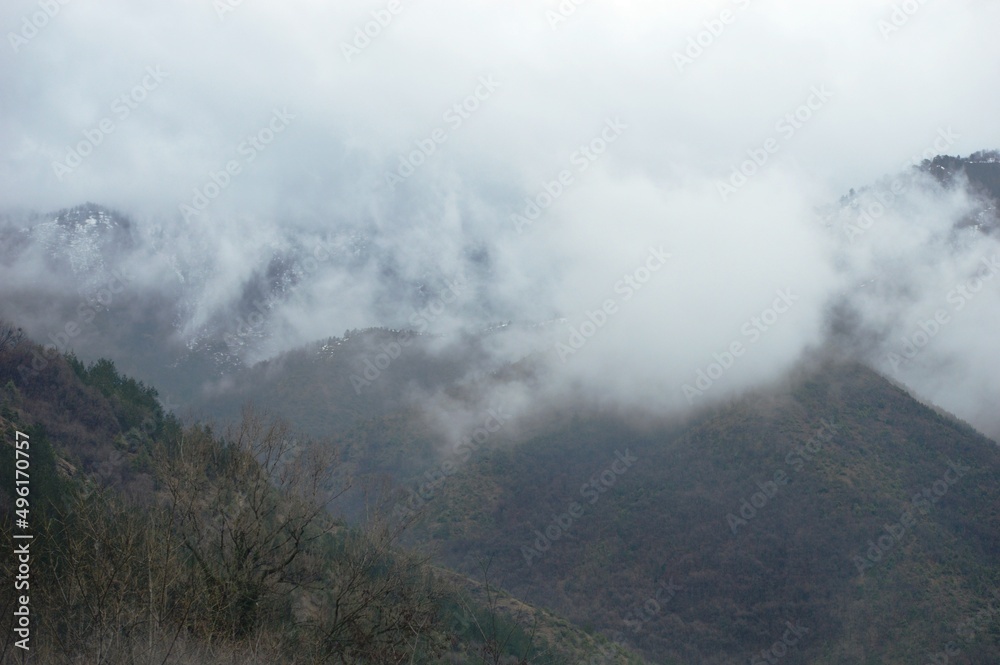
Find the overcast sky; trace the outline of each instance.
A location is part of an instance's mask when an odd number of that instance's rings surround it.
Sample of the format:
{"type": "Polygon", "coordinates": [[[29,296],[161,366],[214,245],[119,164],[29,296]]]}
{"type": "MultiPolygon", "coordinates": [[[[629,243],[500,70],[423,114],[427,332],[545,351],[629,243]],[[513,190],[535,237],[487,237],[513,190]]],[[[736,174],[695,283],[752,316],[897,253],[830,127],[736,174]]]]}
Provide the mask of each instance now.
{"type": "MultiPolygon", "coordinates": [[[[899,209],[848,254],[816,217],[815,207],[900,170],[914,157],[1000,147],[1000,39],[1000,3],[988,0],[794,2],[790,0],[529,2],[524,0],[350,2],[231,0],[6,2],[0,9],[0,206],[50,211],[89,200],[177,226],[251,255],[274,229],[320,229],[347,223],[378,230],[383,244],[417,275],[429,261],[450,275],[461,272],[469,244],[488,239],[496,260],[495,290],[508,308],[536,321],[557,312],[576,328],[610,299],[615,306],[605,329],[563,363],[571,380],[614,385],[623,393],[670,395],[670,402],[691,403],[681,388],[738,340],[747,351],[726,379],[732,388],[747,386],[789,365],[822,340],[830,302],[897,259],[899,279],[943,300],[950,280],[992,247],[979,247],[946,262],[931,250],[924,268],[944,271],[921,283],[902,257],[908,217],[899,209]],[[774,306],[785,293],[780,322],[754,341],[742,327],[774,306]],[[629,297],[619,282],[629,275],[650,279],[629,297]],[[654,250],[671,256],[657,264],[654,250]]],[[[940,234],[975,203],[942,194],[906,209],[924,209],[931,246],[944,247],[940,234]]],[[[351,313],[337,312],[335,330],[374,323],[362,303],[370,288],[354,285],[351,313]]],[[[330,334],[330,319],[296,313],[297,340],[330,334]]],[[[932,304],[907,301],[909,309],[886,323],[917,321],[932,304]]],[[[998,380],[981,377],[968,393],[1000,394],[998,380]]],[[[877,320],[882,300],[859,303],[877,320]]],[[[971,332],[980,353],[996,350],[971,332]]]]}
{"type": "Polygon", "coordinates": [[[1000,144],[999,97],[992,76],[1000,62],[1000,45],[994,36],[1000,7],[987,0],[912,3],[917,10],[897,29],[892,23],[894,3],[863,0],[829,3],[768,0],[709,2],[583,2],[564,18],[557,2],[400,2],[392,15],[387,1],[342,3],[207,0],[160,3],[70,0],[48,19],[38,2],[6,1],[0,11],[5,44],[0,51],[2,196],[5,203],[52,209],[90,199],[127,209],[177,210],[215,169],[236,158],[242,141],[266,127],[274,109],[287,109],[295,118],[215,203],[212,210],[252,208],[259,213],[358,214],[392,207],[383,172],[439,126],[448,133],[447,143],[413,178],[422,187],[471,188],[495,201],[532,190],[568,165],[573,150],[597,135],[606,118],[620,117],[630,127],[601,165],[610,175],[647,180],[663,192],[697,179],[722,177],[750,150],[775,135],[782,145],[767,170],[794,170],[837,192],[895,170],[903,159],[930,146],[940,128],[952,127],[960,136],[949,152],[964,153],[1000,144]],[[105,117],[116,127],[73,173],[59,180],[52,166],[105,117]],[[825,86],[834,96],[790,139],[776,131],[775,123],[806,100],[814,86],[825,86]],[[475,91],[480,77],[493,77],[500,87],[457,129],[442,114],[475,91]],[[143,81],[148,67],[159,68],[166,76],[124,120],[111,107],[143,81]],[[345,52],[376,12],[392,18],[362,50],[345,52]],[[702,34],[703,52],[679,67],[677,57],[725,12],[729,22],[714,24],[718,35],[702,34]]]}

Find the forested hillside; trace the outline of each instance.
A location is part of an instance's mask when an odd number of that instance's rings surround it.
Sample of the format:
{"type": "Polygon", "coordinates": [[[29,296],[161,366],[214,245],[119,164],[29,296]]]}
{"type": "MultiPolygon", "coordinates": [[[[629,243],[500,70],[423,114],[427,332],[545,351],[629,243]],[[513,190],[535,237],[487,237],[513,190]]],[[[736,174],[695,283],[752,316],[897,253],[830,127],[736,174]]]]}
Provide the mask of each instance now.
{"type": "MultiPolygon", "coordinates": [[[[86,366],[72,357],[53,356],[24,373],[44,351],[4,324],[0,356],[0,471],[6,479],[0,498],[0,525],[5,549],[12,551],[15,534],[30,534],[30,572],[22,591],[30,594],[30,647],[34,658],[46,663],[280,663],[500,663],[511,659],[534,663],[571,664],[601,653],[610,662],[641,662],[612,643],[587,635],[552,614],[520,603],[497,588],[486,558],[476,580],[439,569],[395,544],[403,526],[375,513],[360,523],[336,518],[336,500],[351,481],[339,474],[335,448],[299,438],[284,422],[247,407],[235,422],[217,431],[197,423],[184,425],[162,410],[155,390],[120,374],[109,360],[86,366]],[[19,505],[14,480],[17,459],[30,459],[30,493],[19,505]]],[[[4,584],[0,599],[6,617],[0,662],[21,662],[14,608],[21,606],[13,584],[4,584]]],[[[14,579],[16,561],[3,558],[4,579],[14,579]]]]}
{"type": "Polygon", "coordinates": [[[495,567],[513,593],[566,614],[570,619],[610,635],[619,633],[656,663],[743,663],[779,642],[789,623],[807,628],[783,663],[916,662],[955,643],[969,664],[1000,661],[1000,572],[996,558],[1000,548],[1000,449],[966,425],[915,400],[903,390],[861,365],[830,363],[802,371],[791,382],[705,412],[686,423],[644,423],[613,412],[582,411],[517,444],[483,449],[460,472],[431,484],[423,477],[407,488],[400,505],[416,507],[422,517],[415,532],[448,564],[469,573],[483,553],[495,555],[495,567]],[[412,498],[422,480],[424,500],[412,498]]]}

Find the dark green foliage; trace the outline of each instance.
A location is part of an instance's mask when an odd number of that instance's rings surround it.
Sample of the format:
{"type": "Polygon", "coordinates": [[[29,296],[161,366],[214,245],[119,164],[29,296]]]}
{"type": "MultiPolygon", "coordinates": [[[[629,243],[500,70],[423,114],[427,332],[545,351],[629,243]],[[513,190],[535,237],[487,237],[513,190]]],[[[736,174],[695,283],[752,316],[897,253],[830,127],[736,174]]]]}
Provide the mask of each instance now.
{"type": "MultiPolygon", "coordinates": [[[[52,357],[26,382],[18,372],[40,347],[23,343],[0,350],[0,487],[0,543],[8,553],[13,546],[14,432],[27,432],[31,442],[31,494],[33,658],[44,663],[279,663],[406,663],[431,665],[448,652],[454,663],[476,662],[483,636],[447,633],[445,609],[457,604],[459,579],[444,583],[422,559],[394,546],[398,531],[380,518],[349,528],[324,510],[337,491],[327,448],[298,442],[283,425],[248,412],[222,435],[201,424],[184,428],[160,407],[155,390],[119,373],[112,362],[101,360],[86,367],[74,357],[52,357]]],[[[1,663],[20,661],[10,641],[14,585],[0,587],[1,663]]],[[[498,618],[514,637],[505,655],[525,646],[523,634],[510,618],[498,618]]],[[[13,574],[10,556],[0,560],[0,575],[9,581],[13,574]]],[[[473,601],[472,612],[484,614],[473,601]]]]}
{"type": "MultiPolygon", "coordinates": [[[[953,625],[1000,590],[1000,485],[1000,453],[995,443],[916,400],[863,367],[832,365],[803,375],[782,394],[754,396],[686,423],[639,429],[611,413],[569,420],[504,454],[483,454],[441,488],[418,527],[441,551],[445,562],[472,575],[476,556],[494,555],[497,571],[513,594],[556,610],[609,636],[619,632],[656,662],[738,662],[771,645],[790,619],[809,627],[808,639],[782,660],[788,663],[860,662],[876,653],[885,662],[914,662],[956,637],[953,625]],[[971,467],[926,513],[916,512],[916,524],[880,561],[860,575],[853,557],[864,553],[906,509],[915,509],[911,498],[942,478],[952,460],[971,467]],[[627,449],[640,459],[591,505],[581,494],[581,487],[627,449]],[[585,513],[527,565],[523,552],[575,500],[585,513]],[[790,479],[734,533],[727,519],[780,470],[790,479]],[[836,424],[835,436],[808,460],[793,453],[811,438],[823,418],[836,424]],[[684,587],[654,612],[640,610],[670,580],[684,587]]],[[[967,648],[1000,661],[1000,643],[985,630],[967,648]]]]}

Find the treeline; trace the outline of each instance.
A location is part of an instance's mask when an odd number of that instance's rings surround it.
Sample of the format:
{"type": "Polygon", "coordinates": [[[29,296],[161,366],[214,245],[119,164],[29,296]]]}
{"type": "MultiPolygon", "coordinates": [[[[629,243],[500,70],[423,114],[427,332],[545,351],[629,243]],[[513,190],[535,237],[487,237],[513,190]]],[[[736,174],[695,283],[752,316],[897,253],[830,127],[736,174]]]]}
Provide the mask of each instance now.
{"type": "MultiPolygon", "coordinates": [[[[377,523],[359,529],[339,525],[327,515],[329,469],[316,454],[293,444],[287,428],[250,411],[221,437],[204,426],[185,428],[175,440],[154,441],[150,453],[155,492],[131,497],[82,475],[66,478],[56,474],[54,456],[37,456],[38,450],[50,450],[41,431],[32,434],[32,477],[49,480],[46,486],[33,483],[31,522],[33,559],[30,592],[33,626],[32,653],[36,663],[213,663],[217,662],[376,663],[431,662],[448,647],[440,601],[446,593],[421,560],[392,548],[395,533],[377,523]]],[[[11,497],[7,496],[1,520],[7,552],[13,551],[11,497]]],[[[12,584],[3,585],[1,604],[5,623],[10,623],[15,599],[12,584]]],[[[4,645],[4,662],[19,662],[11,627],[4,645]]],[[[13,441],[16,425],[4,418],[4,441],[13,441]]],[[[5,579],[13,579],[12,560],[5,556],[5,579]]],[[[5,449],[5,472],[12,476],[9,450],[5,449]]]]}
{"type": "Polygon", "coordinates": [[[922,167],[944,184],[952,184],[959,174],[963,174],[968,180],[974,191],[987,195],[996,201],[1000,201],[1000,151],[992,150],[980,150],[965,158],[958,156],[940,155],[931,160],[924,160],[922,167]]]}
{"type": "Polygon", "coordinates": [[[377,509],[362,526],[336,520],[328,508],[346,488],[330,448],[297,441],[288,425],[250,408],[220,432],[196,423],[186,427],[160,408],[155,390],[120,374],[109,360],[87,366],[74,357],[58,358],[29,384],[18,381],[18,364],[37,350],[13,331],[0,345],[0,547],[13,552],[15,431],[28,432],[31,444],[30,532],[33,534],[30,591],[31,624],[30,661],[15,644],[13,610],[24,591],[14,591],[15,562],[9,553],[0,558],[0,663],[560,663],[522,627],[459,591],[424,559],[395,547],[399,527],[380,518],[377,509]]]}

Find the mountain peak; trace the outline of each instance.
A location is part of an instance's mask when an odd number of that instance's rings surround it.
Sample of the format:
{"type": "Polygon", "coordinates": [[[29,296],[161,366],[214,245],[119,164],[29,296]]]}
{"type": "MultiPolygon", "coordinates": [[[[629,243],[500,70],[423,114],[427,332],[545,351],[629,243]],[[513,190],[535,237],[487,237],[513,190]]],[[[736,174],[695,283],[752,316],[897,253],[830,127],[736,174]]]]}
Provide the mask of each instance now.
{"type": "Polygon", "coordinates": [[[58,261],[68,262],[73,274],[87,273],[95,269],[104,269],[109,263],[108,259],[122,249],[132,247],[131,223],[127,217],[115,211],[91,202],[82,205],[61,210],[27,229],[27,233],[32,239],[45,248],[50,255],[58,261]]]}

